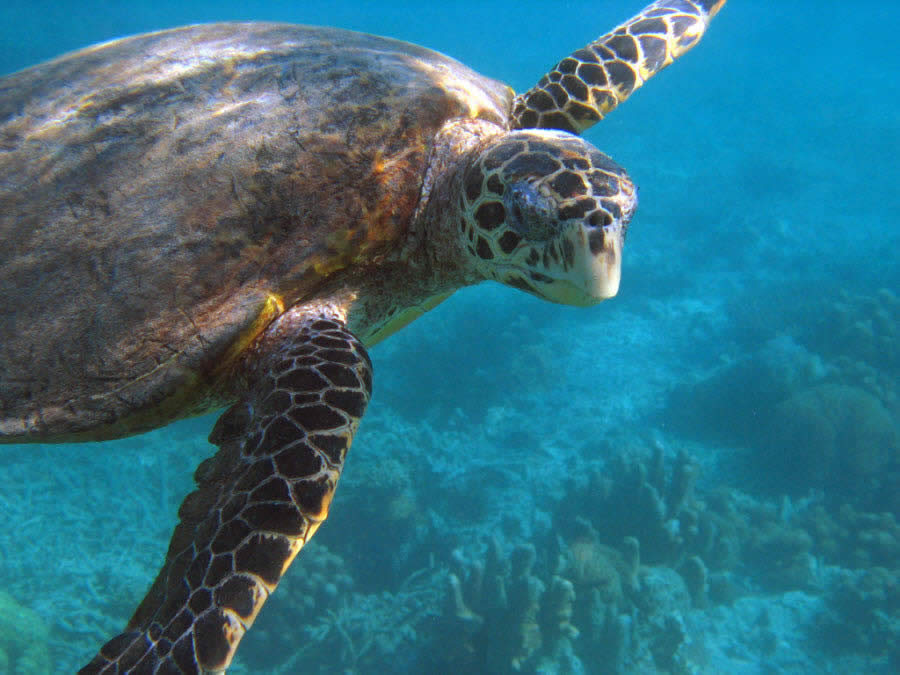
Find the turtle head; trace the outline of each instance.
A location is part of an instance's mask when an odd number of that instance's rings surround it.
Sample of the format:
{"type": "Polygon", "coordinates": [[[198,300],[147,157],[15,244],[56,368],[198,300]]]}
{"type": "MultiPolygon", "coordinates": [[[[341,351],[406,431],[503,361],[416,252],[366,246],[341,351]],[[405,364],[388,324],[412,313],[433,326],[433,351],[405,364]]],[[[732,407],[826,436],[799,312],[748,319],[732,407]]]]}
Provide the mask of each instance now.
{"type": "Polygon", "coordinates": [[[461,234],[464,246],[479,274],[555,302],[581,306],[591,305],[615,295],[619,285],[622,248],[625,232],[637,202],[635,188],[623,169],[578,136],[565,132],[546,130],[529,130],[500,135],[481,151],[465,170],[462,203],[461,234]]]}

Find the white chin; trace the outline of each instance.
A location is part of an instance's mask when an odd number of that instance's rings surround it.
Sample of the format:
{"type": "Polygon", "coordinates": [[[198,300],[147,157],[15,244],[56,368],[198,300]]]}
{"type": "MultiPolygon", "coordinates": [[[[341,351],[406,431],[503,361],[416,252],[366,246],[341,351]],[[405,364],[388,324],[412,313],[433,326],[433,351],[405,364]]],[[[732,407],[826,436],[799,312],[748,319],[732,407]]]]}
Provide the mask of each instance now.
{"type": "Polygon", "coordinates": [[[615,295],[618,289],[618,276],[616,279],[602,285],[592,283],[580,285],[568,280],[560,280],[551,284],[540,284],[539,289],[543,297],[551,301],[566,305],[583,307],[592,306],[615,295]]]}

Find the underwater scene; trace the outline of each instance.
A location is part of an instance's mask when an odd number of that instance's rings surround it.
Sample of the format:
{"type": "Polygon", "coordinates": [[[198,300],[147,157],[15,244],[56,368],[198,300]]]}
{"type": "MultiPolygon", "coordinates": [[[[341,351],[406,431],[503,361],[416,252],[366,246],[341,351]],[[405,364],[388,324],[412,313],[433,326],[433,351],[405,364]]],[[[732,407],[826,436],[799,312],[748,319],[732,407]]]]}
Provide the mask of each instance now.
{"type": "MultiPolygon", "coordinates": [[[[640,204],[627,232],[618,296],[589,309],[556,305],[494,282],[468,287],[369,351],[375,373],[372,399],[353,443],[326,523],[296,559],[242,642],[229,673],[442,673],[647,674],[900,673],[900,90],[897,86],[900,2],[728,0],[699,44],[583,135],[627,170],[639,190],[640,204]]],[[[183,420],[142,435],[98,443],[0,445],[0,674],[74,673],[124,627],[158,573],[197,465],[217,450],[207,439],[218,414],[183,420]]],[[[31,2],[8,0],[0,5],[0,74],[8,74],[80,47],[139,32],[219,20],[261,20],[342,27],[397,38],[439,51],[521,92],[530,89],[557,61],[642,10],[642,0],[411,3],[407,1],[31,2]]]]}

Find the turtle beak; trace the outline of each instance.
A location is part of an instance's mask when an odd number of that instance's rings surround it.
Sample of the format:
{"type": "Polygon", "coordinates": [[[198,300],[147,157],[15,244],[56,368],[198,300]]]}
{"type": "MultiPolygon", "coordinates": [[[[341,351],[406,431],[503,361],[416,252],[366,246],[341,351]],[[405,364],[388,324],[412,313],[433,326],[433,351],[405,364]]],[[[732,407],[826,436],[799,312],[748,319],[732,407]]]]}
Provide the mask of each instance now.
{"type": "Polygon", "coordinates": [[[584,280],[586,292],[597,302],[613,297],[619,290],[619,281],[622,277],[622,236],[617,232],[614,236],[607,236],[602,249],[597,253],[590,252],[585,258],[584,280]]]}
{"type": "Polygon", "coordinates": [[[565,272],[536,285],[540,288],[541,295],[551,301],[568,305],[585,307],[594,305],[617,294],[620,282],[623,239],[621,228],[597,228],[583,225],[579,225],[575,232],[568,235],[574,246],[574,260],[565,272]]]}
{"type": "Polygon", "coordinates": [[[577,249],[576,264],[582,268],[576,271],[582,275],[586,292],[597,302],[613,297],[617,294],[620,282],[623,241],[622,228],[582,228],[591,230],[586,233],[588,246],[577,249]]]}

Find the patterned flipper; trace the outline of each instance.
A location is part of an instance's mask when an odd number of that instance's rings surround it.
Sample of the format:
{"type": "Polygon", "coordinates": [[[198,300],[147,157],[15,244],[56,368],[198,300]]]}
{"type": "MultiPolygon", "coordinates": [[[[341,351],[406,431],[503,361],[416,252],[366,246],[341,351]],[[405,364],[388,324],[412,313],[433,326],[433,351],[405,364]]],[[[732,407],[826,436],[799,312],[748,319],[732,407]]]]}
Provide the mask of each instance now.
{"type": "Polygon", "coordinates": [[[295,556],[325,519],[349,446],[371,393],[371,364],[361,343],[338,321],[295,308],[282,315],[267,331],[249,357],[243,399],[227,411],[217,423],[209,439],[221,447],[217,454],[200,465],[195,476],[199,488],[185,499],[179,512],[181,520],[174,533],[163,569],[124,632],[106,644],[82,673],[221,673],[229,666],[238,644],[295,556]]]}
{"type": "Polygon", "coordinates": [[[660,0],[645,8],[640,14],[561,61],[530,90],[516,97],[513,107],[513,128],[548,128],[580,133],[599,121],[649,79],[699,42],[709,22],[727,0],[660,0]]]}

